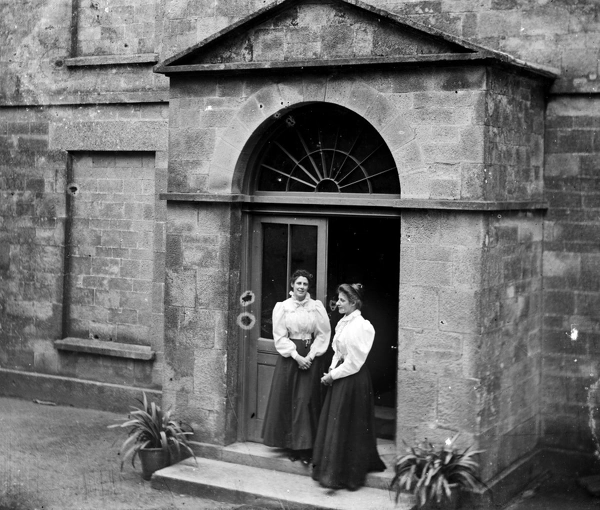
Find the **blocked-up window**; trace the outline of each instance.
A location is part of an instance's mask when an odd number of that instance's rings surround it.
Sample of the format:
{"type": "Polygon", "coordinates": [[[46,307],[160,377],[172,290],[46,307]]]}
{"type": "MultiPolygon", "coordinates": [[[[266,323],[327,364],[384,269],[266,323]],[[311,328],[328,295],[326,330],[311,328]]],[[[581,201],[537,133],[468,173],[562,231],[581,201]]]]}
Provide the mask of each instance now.
{"type": "Polygon", "coordinates": [[[154,52],[155,40],[155,5],[154,1],[140,0],[115,1],[111,0],[96,0],[86,1],[80,0],[77,12],[77,56],[104,55],[128,55],[150,53],[154,52]]]}
{"type": "MultiPolygon", "coordinates": [[[[160,289],[162,282],[154,285],[155,263],[155,169],[153,153],[78,153],[73,156],[73,181],[69,187],[72,202],[70,222],[69,332],[71,336],[129,343],[148,344],[153,322],[153,293],[160,289]]],[[[161,300],[156,298],[155,313],[161,305],[161,300]]]]}

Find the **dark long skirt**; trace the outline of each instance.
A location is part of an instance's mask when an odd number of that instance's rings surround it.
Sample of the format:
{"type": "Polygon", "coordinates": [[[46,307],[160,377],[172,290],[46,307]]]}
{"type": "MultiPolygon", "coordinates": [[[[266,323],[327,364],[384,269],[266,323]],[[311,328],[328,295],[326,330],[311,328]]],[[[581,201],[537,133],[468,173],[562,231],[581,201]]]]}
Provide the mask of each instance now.
{"type": "MultiPolygon", "coordinates": [[[[301,370],[295,360],[290,357],[279,356],[276,363],[267,407],[262,432],[264,444],[268,446],[284,448],[295,450],[305,450],[312,449],[316,435],[324,394],[320,379],[324,372],[321,357],[316,357],[308,370],[301,370]]],[[[298,353],[303,356],[308,355],[309,349],[303,341],[295,341],[298,353]]]]}
{"type": "Polygon", "coordinates": [[[385,465],[378,455],[374,425],[374,400],[371,379],[368,370],[364,365],[359,372],[350,376],[334,380],[326,396],[321,414],[317,436],[313,450],[313,465],[312,478],[325,487],[336,489],[346,488],[354,491],[363,485],[368,471],[385,471],[385,465]]]}

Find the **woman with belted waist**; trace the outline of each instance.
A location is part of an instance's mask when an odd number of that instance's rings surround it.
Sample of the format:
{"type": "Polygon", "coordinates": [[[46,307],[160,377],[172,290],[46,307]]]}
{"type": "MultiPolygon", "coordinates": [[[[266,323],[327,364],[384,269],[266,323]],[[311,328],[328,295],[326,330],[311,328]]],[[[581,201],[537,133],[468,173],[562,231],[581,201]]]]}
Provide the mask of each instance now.
{"type": "Polygon", "coordinates": [[[299,459],[307,466],[310,462],[312,449],[316,434],[323,398],[323,392],[320,380],[323,370],[321,357],[327,350],[329,344],[331,329],[328,316],[322,303],[311,298],[308,290],[313,277],[307,270],[296,270],[290,280],[292,290],[290,298],[275,305],[273,312],[273,334],[275,346],[279,354],[274,371],[271,388],[262,431],[264,445],[288,449],[291,461],[299,459]]]}

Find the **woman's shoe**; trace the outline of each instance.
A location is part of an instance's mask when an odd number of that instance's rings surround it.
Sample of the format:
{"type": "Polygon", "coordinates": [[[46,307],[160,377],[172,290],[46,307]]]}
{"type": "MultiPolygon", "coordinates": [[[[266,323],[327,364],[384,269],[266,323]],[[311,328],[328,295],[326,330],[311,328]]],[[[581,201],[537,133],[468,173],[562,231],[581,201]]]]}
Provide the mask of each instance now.
{"type": "Polygon", "coordinates": [[[302,452],[301,451],[300,458],[301,462],[306,466],[310,465],[310,464],[312,460],[312,451],[310,450],[306,450],[302,452]]]}

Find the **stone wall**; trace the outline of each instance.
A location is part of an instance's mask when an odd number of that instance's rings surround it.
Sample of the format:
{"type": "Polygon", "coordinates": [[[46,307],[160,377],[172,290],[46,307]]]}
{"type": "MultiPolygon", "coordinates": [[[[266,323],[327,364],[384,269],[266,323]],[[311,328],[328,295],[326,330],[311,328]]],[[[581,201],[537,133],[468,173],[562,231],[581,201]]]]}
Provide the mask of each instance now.
{"type": "Polygon", "coordinates": [[[539,200],[543,198],[544,122],[546,84],[537,82],[533,79],[498,70],[491,70],[489,80],[489,98],[486,104],[486,145],[489,149],[485,166],[484,196],[489,199],[502,200],[539,200]]]}
{"type": "MultiPolygon", "coordinates": [[[[101,0],[81,4],[78,30],[71,31],[71,1],[54,0],[50,2],[31,1],[26,9],[6,2],[0,8],[0,31],[9,43],[0,48],[0,63],[4,71],[0,79],[0,95],[4,102],[47,103],[55,94],[64,96],[78,91],[92,93],[99,90],[96,77],[112,73],[114,69],[92,68],[74,72],[63,65],[66,57],[79,55],[132,54],[155,50],[163,60],[265,6],[262,0],[231,0],[215,3],[209,0],[179,1],[172,0],[142,5],[134,0],[107,3],[101,0]],[[71,55],[74,38],[78,49],[71,55]]],[[[371,0],[370,5],[410,17],[414,20],[527,61],[552,66],[562,70],[563,76],[557,84],[556,91],[595,91],[598,86],[598,62],[593,48],[600,32],[599,6],[593,1],[515,2],[511,0],[488,0],[481,2],[430,0],[425,1],[371,0]]],[[[162,76],[152,76],[148,69],[124,66],[118,68],[119,80],[103,80],[100,88],[104,93],[125,86],[129,91],[165,89],[167,82],[162,76]]]]}
{"type": "Polygon", "coordinates": [[[592,452],[594,448],[589,422],[588,398],[592,387],[600,375],[598,361],[600,338],[600,100],[593,96],[577,98],[556,98],[550,102],[547,114],[546,151],[546,197],[550,204],[544,227],[544,309],[545,313],[543,347],[543,402],[542,413],[544,432],[544,443],[552,446],[592,452]],[[570,333],[576,329],[577,335],[570,333]]]}
{"type": "Polygon", "coordinates": [[[480,309],[482,290],[481,270],[482,251],[486,237],[486,227],[483,215],[476,213],[466,213],[404,211],[401,217],[401,241],[398,351],[399,355],[397,436],[409,444],[426,439],[439,444],[459,431],[461,435],[460,444],[478,443],[481,398],[482,389],[478,369],[482,327],[480,309]]]}
{"type": "Polygon", "coordinates": [[[151,53],[155,51],[156,18],[157,4],[138,0],[99,0],[87,2],[79,0],[76,5],[76,43],[75,56],[139,54],[151,53]]]}
{"type": "Polygon", "coordinates": [[[199,205],[169,202],[168,221],[165,310],[165,357],[163,399],[166,406],[170,407],[193,426],[195,440],[218,444],[228,444],[236,440],[237,434],[238,337],[235,323],[239,296],[241,253],[241,210],[226,204],[199,205]]]}
{"type": "MultiPolygon", "coordinates": [[[[541,2],[530,0],[516,2],[512,0],[486,0],[481,2],[434,0],[411,1],[399,0],[372,0],[367,4],[405,16],[424,24],[527,61],[562,69],[564,75],[559,81],[559,88],[565,90],[598,90],[598,62],[593,49],[600,33],[599,5],[590,0],[541,2]]],[[[190,2],[176,1],[168,2],[165,11],[165,56],[169,56],[190,46],[264,6],[263,0],[230,0],[216,4],[208,0],[190,2]]],[[[320,0],[319,5],[325,4],[320,0]]]]}
{"type": "MultiPolygon", "coordinates": [[[[155,166],[153,153],[126,153],[105,152],[101,153],[74,153],[72,182],[68,184],[77,188],[70,192],[73,206],[70,222],[70,264],[69,291],[70,299],[67,336],[140,344],[151,343],[152,337],[161,338],[162,321],[156,324],[152,312],[162,315],[164,276],[159,268],[155,284],[155,229],[163,231],[165,220],[155,213],[155,166]]],[[[162,261],[159,256],[156,263],[159,267],[162,261]]],[[[164,244],[159,241],[156,245],[160,248],[164,244]]],[[[161,209],[165,204],[159,203],[161,209]]]]}
{"type": "Polygon", "coordinates": [[[164,271],[166,206],[156,195],[166,187],[166,156],[158,140],[166,125],[166,107],[150,104],[143,106],[82,106],[0,107],[0,301],[1,367],[9,371],[0,374],[7,394],[121,410],[128,409],[135,388],[157,389],[162,385],[164,271]],[[60,351],[52,343],[67,336],[148,345],[156,352],[156,360],[151,362],[60,351]],[[86,394],[85,385],[95,381],[123,385],[120,390],[86,394]],[[19,377],[22,372],[47,376],[47,379],[19,377]],[[101,139],[103,148],[114,152],[84,152],[98,148],[101,139]]]}
{"type": "Polygon", "coordinates": [[[2,340],[0,359],[3,367],[31,371],[56,372],[56,356],[49,339],[59,338],[62,332],[63,247],[66,210],[65,193],[67,155],[63,152],[49,150],[48,135],[50,119],[45,108],[12,108],[2,110],[0,126],[0,333],[2,340]]]}
{"type": "MultiPolygon", "coordinates": [[[[0,314],[1,359],[2,368],[55,374],[59,362],[50,340],[62,337],[63,280],[56,270],[63,265],[66,207],[65,198],[67,151],[164,151],[157,164],[165,170],[164,145],[166,128],[135,120],[164,121],[158,101],[166,101],[167,79],[152,73],[148,65],[115,64],[71,67],[64,64],[69,57],[127,56],[156,51],[163,60],[264,6],[263,0],[170,0],[143,5],[135,1],[81,3],[77,27],[72,27],[72,2],[63,0],[0,3],[0,35],[6,43],[0,46],[0,199],[0,314]]],[[[544,225],[544,298],[542,430],[545,444],[589,451],[591,443],[585,404],[589,385],[597,380],[598,294],[598,165],[598,74],[597,43],[600,32],[599,4],[590,0],[541,2],[532,0],[432,1],[373,0],[369,3],[534,63],[558,67],[563,75],[554,86],[547,113],[545,164],[546,199],[551,203],[544,225]],[[576,341],[569,336],[574,326],[579,333],[576,341]]],[[[241,88],[233,79],[217,85],[211,99],[198,106],[184,103],[191,118],[181,121],[189,141],[212,147],[211,140],[195,127],[197,114],[218,131],[230,122],[231,103],[249,97],[263,85],[241,88]]],[[[192,161],[175,161],[170,169],[170,187],[173,191],[224,189],[231,183],[209,182],[204,156],[192,161]]],[[[483,196],[483,180],[460,181],[439,166],[440,184],[419,192],[417,179],[414,184],[417,196],[446,198],[483,196]]],[[[429,115],[418,128],[422,134],[452,141],[458,130],[445,128],[429,115]]],[[[494,170],[492,196],[510,188],[495,178],[516,174],[494,170]]],[[[514,158],[529,158],[532,170],[539,165],[540,151],[534,146],[530,155],[515,151],[514,158]]],[[[243,150],[231,138],[230,152],[220,152],[222,166],[243,150]]],[[[540,177],[533,172],[527,192],[538,197],[540,177]]],[[[386,99],[398,103],[407,100],[402,90],[389,91],[386,99]]],[[[423,94],[423,108],[434,99],[445,101],[449,94],[423,94]]],[[[439,356],[456,357],[456,341],[447,344],[439,356]]],[[[507,388],[501,390],[505,410],[514,397],[507,388]]],[[[470,101],[481,100],[481,92],[458,94],[470,101]]],[[[444,113],[454,116],[453,128],[459,124],[460,108],[444,113]]],[[[370,85],[383,94],[386,81],[370,85]]],[[[432,261],[443,267],[449,261],[432,261]]],[[[526,190],[514,190],[514,197],[526,190]]]]}
{"type": "Polygon", "coordinates": [[[481,265],[483,281],[481,296],[482,324],[483,333],[479,350],[478,378],[481,382],[482,404],[479,418],[481,437],[480,448],[485,449],[483,467],[485,478],[493,474],[506,468],[535,449],[541,436],[539,415],[541,407],[542,278],[542,256],[543,216],[541,212],[503,212],[490,214],[486,218],[486,230],[485,251],[481,265]]]}

